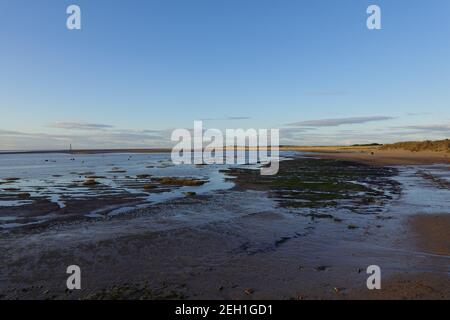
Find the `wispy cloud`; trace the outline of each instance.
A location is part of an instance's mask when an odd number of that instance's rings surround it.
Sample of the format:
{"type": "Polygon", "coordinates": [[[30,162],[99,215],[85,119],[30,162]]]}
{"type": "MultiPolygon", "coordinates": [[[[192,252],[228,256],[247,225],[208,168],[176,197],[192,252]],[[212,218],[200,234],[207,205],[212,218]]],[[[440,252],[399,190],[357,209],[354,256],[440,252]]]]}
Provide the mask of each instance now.
{"type": "Polygon", "coordinates": [[[336,130],[331,133],[326,133],[318,131],[305,132],[294,136],[284,135],[280,134],[281,144],[286,145],[301,145],[305,146],[320,145],[350,145],[355,144],[378,143],[382,143],[397,142],[399,139],[399,135],[386,129],[387,130],[373,130],[364,132],[349,130],[336,130]]]}
{"type": "Polygon", "coordinates": [[[201,119],[199,120],[206,121],[232,121],[243,120],[247,120],[251,119],[251,117],[243,116],[229,116],[231,117],[217,118],[207,118],[201,119]]]}
{"type": "Polygon", "coordinates": [[[90,123],[82,122],[55,122],[57,123],[50,124],[49,127],[58,128],[58,129],[75,130],[102,130],[114,128],[114,126],[105,124],[90,123]]]}
{"type": "Polygon", "coordinates": [[[247,120],[252,118],[250,117],[244,117],[240,116],[242,117],[229,117],[225,119],[227,120],[247,120]]]}
{"type": "Polygon", "coordinates": [[[171,146],[170,136],[163,132],[159,135],[149,133],[130,131],[124,131],[120,132],[112,131],[99,131],[94,134],[59,134],[37,133],[30,133],[0,130],[0,150],[49,150],[68,149],[70,144],[75,148],[81,149],[98,148],[134,148],[169,147],[171,146]]]}
{"type": "Polygon", "coordinates": [[[409,112],[405,114],[408,116],[423,116],[432,115],[432,113],[430,112],[409,112]]]}
{"type": "Polygon", "coordinates": [[[304,127],[334,127],[344,125],[359,124],[377,121],[382,121],[394,119],[393,117],[383,116],[369,116],[367,117],[351,117],[345,118],[323,119],[313,120],[297,122],[288,124],[289,126],[304,127]]]}
{"type": "Polygon", "coordinates": [[[398,129],[406,129],[422,131],[429,132],[439,132],[450,133],[450,124],[430,124],[426,125],[414,125],[401,127],[398,129]]]}
{"type": "MultiPolygon", "coordinates": [[[[384,127],[380,129],[368,129],[361,130],[357,127],[338,127],[342,124],[364,123],[370,121],[377,121],[392,119],[388,117],[366,117],[364,118],[350,118],[314,120],[303,122],[298,126],[284,127],[280,128],[280,139],[282,144],[297,145],[336,145],[360,143],[370,143],[377,142],[382,143],[395,142],[401,140],[436,140],[450,137],[450,123],[430,124],[411,124],[400,127],[384,127]],[[333,128],[330,130],[320,130],[323,128],[333,128]]],[[[59,132],[35,132],[0,129],[0,150],[32,150],[67,149],[71,143],[74,148],[82,149],[93,148],[136,148],[171,147],[175,143],[170,139],[173,129],[129,129],[110,127],[97,130],[70,130],[59,132]]],[[[189,130],[192,134],[192,128],[185,128],[189,130]]]]}
{"type": "Polygon", "coordinates": [[[4,130],[0,129],[0,136],[21,136],[26,135],[25,133],[17,131],[8,130],[4,130]]]}

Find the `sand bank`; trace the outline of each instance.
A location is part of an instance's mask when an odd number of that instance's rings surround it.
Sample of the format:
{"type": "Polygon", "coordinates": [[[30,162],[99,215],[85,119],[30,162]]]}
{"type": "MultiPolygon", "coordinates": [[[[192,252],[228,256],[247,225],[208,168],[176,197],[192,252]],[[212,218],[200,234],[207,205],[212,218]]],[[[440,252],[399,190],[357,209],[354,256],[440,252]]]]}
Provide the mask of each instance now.
{"type": "Polygon", "coordinates": [[[425,164],[450,163],[450,153],[444,152],[437,152],[423,151],[415,152],[404,150],[381,150],[376,147],[359,148],[357,147],[290,147],[288,148],[282,148],[282,150],[312,152],[313,156],[317,156],[322,158],[326,158],[346,160],[356,161],[362,163],[374,165],[416,165],[425,164]]]}

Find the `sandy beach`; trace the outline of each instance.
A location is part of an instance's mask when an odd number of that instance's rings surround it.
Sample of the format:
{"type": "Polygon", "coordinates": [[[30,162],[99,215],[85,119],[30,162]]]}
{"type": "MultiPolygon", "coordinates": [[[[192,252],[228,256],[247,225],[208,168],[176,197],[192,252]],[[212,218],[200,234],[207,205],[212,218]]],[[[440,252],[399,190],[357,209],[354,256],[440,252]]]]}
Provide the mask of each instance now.
{"type": "Polygon", "coordinates": [[[388,166],[397,165],[411,165],[434,164],[442,163],[446,164],[450,163],[450,153],[446,152],[436,152],[426,151],[414,152],[406,150],[381,150],[377,147],[282,147],[281,150],[285,150],[309,152],[316,156],[323,158],[337,159],[355,161],[372,165],[388,166]]]}

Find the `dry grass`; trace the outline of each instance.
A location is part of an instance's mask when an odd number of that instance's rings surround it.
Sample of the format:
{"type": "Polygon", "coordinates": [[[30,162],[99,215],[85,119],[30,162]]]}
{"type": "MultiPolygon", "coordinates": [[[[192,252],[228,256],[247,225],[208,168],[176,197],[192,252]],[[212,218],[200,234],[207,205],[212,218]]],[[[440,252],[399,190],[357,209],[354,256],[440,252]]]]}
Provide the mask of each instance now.
{"type": "Polygon", "coordinates": [[[450,152],[450,139],[435,141],[420,141],[400,142],[392,144],[384,145],[380,148],[383,150],[408,150],[414,152],[426,151],[439,152],[450,152]]]}

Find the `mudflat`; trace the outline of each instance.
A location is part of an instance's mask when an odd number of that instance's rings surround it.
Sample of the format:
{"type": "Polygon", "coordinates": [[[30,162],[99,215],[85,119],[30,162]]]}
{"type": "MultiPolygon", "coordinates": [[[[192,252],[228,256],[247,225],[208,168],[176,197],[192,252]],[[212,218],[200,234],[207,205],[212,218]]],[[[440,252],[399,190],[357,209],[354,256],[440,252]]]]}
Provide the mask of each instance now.
{"type": "MultiPolygon", "coordinates": [[[[59,218],[51,223],[43,223],[5,229],[0,232],[0,254],[3,258],[0,267],[0,297],[4,299],[26,298],[33,299],[365,299],[403,299],[449,298],[448,255],[425,250],[417,239],[428,239],[430,230],[437,227],[433,221],[431,229],[417,229],[409,221],[415,213],[426,210],[429,214],[448,213],[450,198],[445,180],[448,174],[447,167],[382,167],[341,160],[306,158],[302,155],[280,163],[280,173],[275,176],[261,176],[255,168],[242,167],[221,169],[233,187],[155,202],[111,214],[107,211],[87,218],[84,207],[71,206],[74,219],[59,211],[54,212],[59,218]],[[82,291],[66,290],[66,267],[73,264],[80,265],[82,272],[82,291]],[[369,265],[379,265],[382,271],[382,291],[369,291],[366,286],[367,275],[366,270],[369,265]]],[[[136,171],[121,174],[143,173],[140,166],[136,171]]],[[[209,170],[206,165],[197,170],[209,170]]],[[[204,186],[192,186],[193,190],[204,186]]]]}

